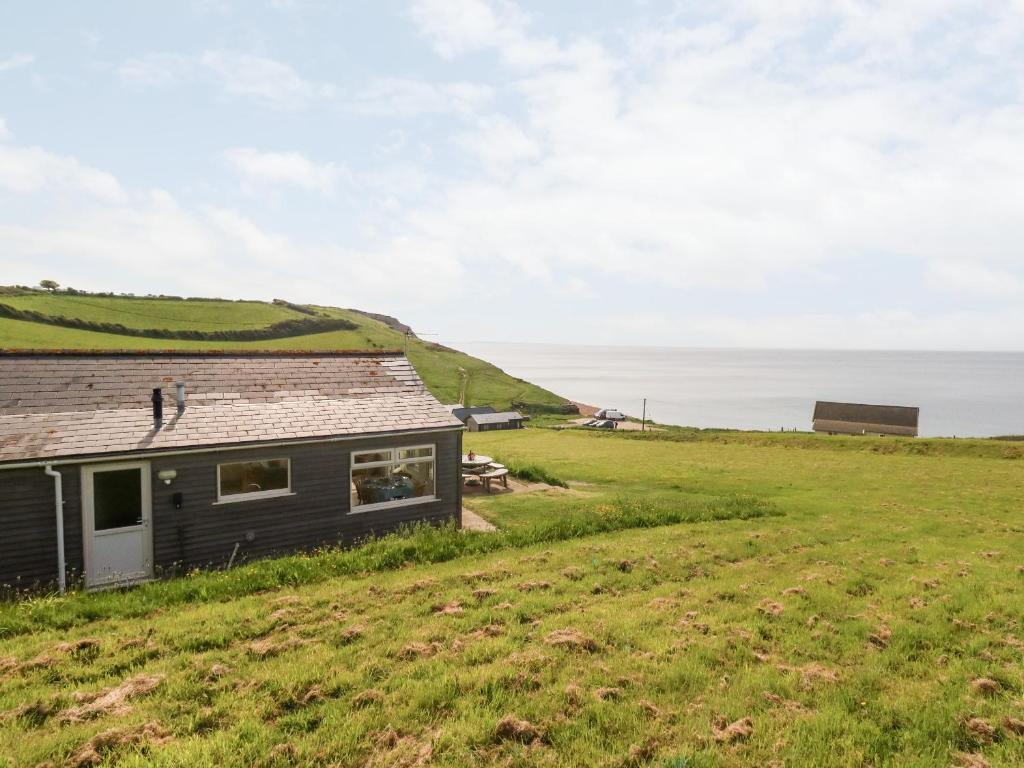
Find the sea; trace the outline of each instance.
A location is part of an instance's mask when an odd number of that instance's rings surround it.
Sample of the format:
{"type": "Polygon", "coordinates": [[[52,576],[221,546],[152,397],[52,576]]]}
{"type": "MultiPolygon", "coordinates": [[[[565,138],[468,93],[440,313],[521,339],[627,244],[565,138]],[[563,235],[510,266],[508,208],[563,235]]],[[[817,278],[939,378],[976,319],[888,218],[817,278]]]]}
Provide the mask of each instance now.
{"type": "Polygon", "coordinates": [[[757,430],[810,430],[814,403],[819,400],[920,407],[920,436],[977,437],[1024,434],[1024,352],[856,351],[574,346],[541,344],[465,342],[457,347],[491,362],[513,375],[531,381],[574,401],[617,409],[640,418],[645,397],[647,418],[670,425],[757,430]]]}

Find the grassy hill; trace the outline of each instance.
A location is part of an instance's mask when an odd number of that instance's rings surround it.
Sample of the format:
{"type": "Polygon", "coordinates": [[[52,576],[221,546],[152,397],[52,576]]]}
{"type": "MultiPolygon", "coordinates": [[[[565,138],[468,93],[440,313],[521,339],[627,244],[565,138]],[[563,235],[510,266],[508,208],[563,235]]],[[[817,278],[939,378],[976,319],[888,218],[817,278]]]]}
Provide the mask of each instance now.
{"type": "Polygon", "coordinates": [[[475,511],[504,527],[501,535],[426,530],[352,550],[268,561],[122,591],[0,604],[0,765],[53,765],[198,766],[636,766],[995,766],[1024,764],[1024,676],[1021,629],[1024,582],[1021,461],[992,452],[984,441],[933,441],[927,454],[871,449],[904,441],[864,438],[838,450],[827,440],[691,440],[537,429],[467,435],[468,445],[510,464],[534,461],[570,487],[472,499],[475,511]]]}
{"type": "MultiPolygon", "coordinates": [[[[283,350],[380,349],[406,349],[406,336],[381,321],[349,309],[268,302],[82,295],[6,289],[0,292],[0,309],[11,307],[9,314],[32,313],[26,320],[0,316],[0,348],[135,349],[279,349],[283,350]],[[154,329],[179,332],[218,333],[237,331],[260,331],[285,323],[329,323],[337,321],[349,328],[249,341],[215,339],[155,338],[116,332],[119,325],[133,333],[154,329]],[[105,332],[89,329],[104,324],[115,332],[105,332]],[[74,323],[84,327],[66,327],[74,323]]],[[[484,360],[412,337],[408,341],[408,355],[432,393],[446,403],[486,404],[501,408],[510,408],[512,403],[526,403],[536,411],[565,405],[565,399],[530,383],[510,376],[484,360]]]]}

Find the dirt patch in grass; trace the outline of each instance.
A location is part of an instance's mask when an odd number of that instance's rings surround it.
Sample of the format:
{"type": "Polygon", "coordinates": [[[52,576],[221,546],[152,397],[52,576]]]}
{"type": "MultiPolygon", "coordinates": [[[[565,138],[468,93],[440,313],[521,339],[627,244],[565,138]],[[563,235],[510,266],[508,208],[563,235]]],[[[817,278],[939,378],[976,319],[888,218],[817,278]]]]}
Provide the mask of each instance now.
{"type": "Polygon", "coordinates": [[[214,663],[210,668],[207,674],[207,680],[211,681],[223,677],[228,674],[231,670],[227,665],[220,663],[214,663]]]}
{"type": "Polygon", "coordinates": [[[749,739],[753,733],[754,725],[753,721],[750,717],[746,717],[728,724],[725,718],[719,718],[712,724],[712,735],[715,741],[719,743],[728,744],[749,739]]]}
{"type": "Polygon", "coordinates": [[[409,643],[402,648],[397,654],[399,659],[406,660],[412,660],[420,658],[428,658],[433,656],[443,649],[442,644],[436,641],[431,643],[413,642],[409,643]]]}
{"type": "Polygon", "coordinates": [[[374,738],[375,750],[366,764],[366,768],[419,768],[429,763],[433,756],[435,742],[437,734],[433,734],[428,738],[417,737],[413,735],[401,735],[393,728],[389,726],[374,738]]]}
{"type": "Polygon", "coordinates": [[[352,705],[357,708],[364,708],[374,703],[381,701],[385,698],[384,692],[378,689],[366,689],[355,695],[352,700],[352,705]]]}
{"type": "Polygon", "coordinates": [[[784,606],[777,602],[766,599],[759,604],[758,609],[759,612],[767,616],[776,617],[780,616],[784,611],[784,606]]]}
{"type": "Polygon", "coordinates": [[[868,639],[871,646],[879,649],[883,649],[887,647],[892,635],[891,629],[887,625],[882,625],[877,628],[875,632],[869,634],[868,639]]]}
{"type": "Polygon", "coordinates": [[[570,629],[554,630],[546,636],[545,641],[548,645],[567,648],[571,650],[591,652],[598,651],[598,646],[596,642],[575,630],[570,629]]]}
{"type": "Polygon", "coordinates": [[[961,753],[956,756],[955,768],[990,768],[990,764],[982,755],[971,753],[961,753]]]}
{"type": "Polygon", "coordinates": [[[1018,736],[1024,736],[1024,720],[1007,716],[1004,718],[1003,725],[1006,730],[1011,733],[1018,736]]]}
{"type": "Polygon", "coordinates": [[[471,642],[485,639],[498,637],[502,635],[505,628],[500,624],[487,624],[463,636],[456,638],[453,644],[454,650],[460,650],[471,642]]]}
{"type": "Polygon", "coordinates": [[[500,568],[488,571],[476,571],[463,574],[461,578],[465,581],[472,582],[480,581],[489,582],[502,581],[515,575],[507,569],[500,568]]]}
{"type": "Polygon", "coordinates": [[[323,701],[327,697],[321,686],[317,684],[312,684],[293,697],[294,707],[299,708],[323,701]]]}
{"type": "Polygon", "coordinates": [[[169,733],[156,721],[129,727],[109,729],[94,736],[82,745],[71,755],[66,764],[67,768],[91,768],[103,762],[109,754],[127,747],[138,748],[145,745],[156,745],[165,743],[170,740],[169,733]]]}
{"type": "Polygon", "coordinates": [[[293,623],[297,613],[294,609],[287,607],[283,607],[272,612],[269,616],[270,619],[275,622],[288,624],[293,623]]]}
{"type": "Polygon", "coordinates": [[[248,654],[257,659],[269,658],[299,647],[306,643],[299,638],[288,636],[283,637],[269,637],[254,641],[248,644],[247,649],[248,654]]]}
{"type": "Polygon", "coordinates": [[[486,588],[479,588],[472,592],[473,597],[479,601],[481,601],[496,594],[497,594],[497,590],[486,588]]]}
{"type": "Polygon", "coordinates": [[[0,714],[0,723],[11,720],[19,720],[31,727],[40,727],[52,716],[56,713],[58,706],[56,701],[44,701],[40,699],[0,714]]]}
{"type": "Polygon", "coordinates": [[[526,720],[518,718],[510,714],[502,718],[495,727],[495,740],[500,741],[514,741],[527,744],[543,740],[544,734],[542,729],[526,720]]]}
{"type": "Polygon", "coordinates": [[[985,696],[992,696],[998,693],[1001,687],[998,682],[989,678],[976,678],[970,682],[970,689],[972,693],[985,696]]]}
{"type": "Polygon", "coordinates": [[[795,713],[807,713],[808,711],[804,705],[794,700],[786,699],[779,695],[769,692],[764,692],[763,696],[766,701],[787,711],[795,713]]]}
{"type": "Polygon", "coordinates": [[[128,638],[120,642],[118,647],[121,651],[145,649],[150,651],[157,646],[151,641],[151,633],[143,636],[128,638]]]}
{"type": "Polygon", "coordinates": [[[967,720],[964,724],[965,729],[974,742],[984,745],[991,744],[994,740],[997,734],[997,729],[986,719],[979,717],[974,717],[967,720]]]}
{"type": "Polygon", "coordinates": [[[395,591],[395,594],[404,595],[411,595],[434,587],[438,585],[438,580],[431,578],[417,580],[406,587],[395,591]]]}
{"type": "Polygon", "coordinates": [[[644,713],[648,716],[656,719],[661,717],[662,713],[661,709],[651,701],[644,699],[637,701],[638,706],[644,711],[644,713]]]}
{"type": "Polygon", "coordinates": [[[88,655],[93,655],[98,652],[100,648],[100,644],[99,640],[91,638],[84,638],[73,641],[59,643],[54,650],[59,653],[75,656],[88,655]]]}
{"type": "Polygon", "coordinates": [[[540,590],[548,590],[551,586],[550,582],[544,581],[531,581],[518,584],[515,586],[519,591],[528,592],[540,590]]]}
{"type": "Polygon", "coordinates": [[[345,645],[352,643],[364,635],[368,627],[362,623],[357,623],[343,629],[339,636],[339,640],[340,644],[345,645]]]}
{"type": "Polygon", "coordinates": [[[594,697],[600,701],[617,700],[621,698],[623,690],[618,687],[600,687],[594,690],[594,697]]]}
{"type": "MultiPolygon", "coordinates": [[[[85,638],[74,641],[58,643],[50,652],[42,653],[23,663],[19,664],[15,661],[15,666],[10,668],[10,671],[23,672],[52,666],[67,656],[80,661],[86,661],[94,659],[100,653],[100,644],[98,640],[90,638],[85,638]]],[[[4,668],[7,664],[1,664],[0,669],[4,668]]]]}
{"type": "Polygon", "coordinates": [[[677,606],[678,602],[670,598],[662,597],[653,598],[648,604],[648,607],[657,610],[661,610],[673,608],[677,606]]]}
{"type": "Polygon", "coordinates": [[[462,603],[456,600],[434,608],[434,613],[441,615],[460,615],[464,613],[464,609],[462,603]]]}
{"type": "Polygon", "coordinates": [[[629,748],[625,765],[630,766],[636,766],[649,763],[656,757],[659,746],[658,740],[654,737],[650,737],[640,744],[633,744],[629,748]]]}
{"type": "Polygon", "coordinates": [[[153,675],[139,674],[118,685],[95,694],[76,694],[75,698],[80,704],[61,711],[59,717],[61,721],[67,723],[83,721],[106,715],[123,715],[130,711],[128,700],[151,692],[162,683],[165,675],[153,675]]]}
{"type": "Polygon", "coordinates": [[[833,684],[839,682],[839,675],[836,671],[817,663],[811,663],[798,667],[781,664],[776,667],[781,671],[799,674],[801,686],[805,688],[810,688],[819,683],[826,683],[833,684]]]}

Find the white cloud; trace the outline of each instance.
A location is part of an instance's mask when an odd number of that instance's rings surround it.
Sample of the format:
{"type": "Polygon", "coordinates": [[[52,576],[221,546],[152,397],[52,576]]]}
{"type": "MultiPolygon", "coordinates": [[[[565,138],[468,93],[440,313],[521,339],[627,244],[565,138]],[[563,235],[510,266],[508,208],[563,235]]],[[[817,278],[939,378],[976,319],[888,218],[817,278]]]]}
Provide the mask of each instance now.
{"type": "Polygon", "coordinates": [[[191,78],[203,76],[211,78],[228,94],[251,99],[265,106],[286,109],[300,108],[319,100],[329,100],[335,98],[335,89],[331,84],[315,82],[303,78],[288,64],[263,56],[224,50],[210,50],[194,56],[174,53],[152,53],[127,60],[117,70],[123,81],[139,87],[167,86],[191,78]]]}
{"type": "Polygon", "coordinates": [[[454,113],[464,115],[472,115],[484,107],[493,98],[493,90],[489,87],[467,82],[432,83],[420,80],[400,78],[376,78],[369,83],[350,100],[349,107],[355,113],[368,116],[410,117],[429,113],[454,113]]]}
{"type": "Polygon", "coordinates": [[[43,192],[68,193],[80,193],[103,200],[116,201],[123,198],[124,193],[115,177],[110,174],[85,165],[72,157],[56,155],[37,147],[20,147],[3,144],[0,148],[0,190],[23,194],[43,192]]]}
{"type": "Polygon", "coordinates": [[[526,69],[557,62],[565,56],[555,39],[527,35],[529,17],[518,5],[506,0],[490,3],[480,0],[413,0],[409,13],[410,18],[439,55],[447,59],[492,48],[497,50],[505,62],[513,66],[526,69]]]}
{"type": "MultiPolygon", "coordinates": [[[[0,145],[0,190],[25,195],[41,191],[62,193],[19,220],[0,216],[0,273],[9,281],[31,284],[38,279],[39,264],[49,264],[64,284],[82,288],[122,291],[176,293],[244,298],[303,297],[307,300],[393,311],[437,297],[449,297],[462,282],[462,267],[441,245],[422,239],[413,247],[399,238],[380,237],[373,249],[357,251],[328,242],[306,242],[287,233],[269,230],[244,212],[225,206],[188,206],[163,189],[141,193],[124,190],[112,175],[36,148],[20,149],[0,145]]],[[[289,164],[287,152],[269,162],[267,154],[242,153],[243,162],[252,161],[258,175],[291,183],[324,183],[315,165],[289,164]],[[314,172],[312,176],[295,175],[295,167],[314,172]]]]}
{"type": "Polygon", "coordinates": [[[518,102],[503,115],[476,121],[455,138],[479,162],[476,172],[449,180],[442,198],[411,213],[407,231],[437,240],[465,261],[485,255],[555,285],[562,274],[580,269],[686,289],[707,286],[758,291],[774,278],[858,256],[880,269],[886,254],[942,265],[972,255],[974,290],[989,289],[1021,261],[1024,213],[1017,188],[1024,169],[1024,110],[1019,99],[977,93],[983,74],[1005,69],[1019,81],[1024,15],[1019,10],[973,13],[970,0],[888,6],[880,15],[873,4],[733,2],[725,19],[701,19],[696,12],[633,33],[624,49],[583,37],[558,46],[530,34],[529,20],[511,4],[418,0],[411,14],[421,33],[447,59],[490,49],[509,69],[518,102]],[[957,66],[919,66],[941,44],[941,59],[957,66]]]}
{"type": "Polygon", "coordinates": [[[169,85],[177,82],[195,71],[195,59],[187,55],[157,52],[126,60],[118,68],[117,73],[123,81],[132,85],[149,87],[169,85]]]}
{"type": "Polygon", "coordinates": [[[935,289],[958,295],[985,297],[1012,297],[1024,295],[1024,281],[1009,271],[966,260],[942,260],[929,265],[928,281],[935,289]]]}
{"type": "Polygon", "coordinates": [[[492,46],[501,35],[504,23],[491,5],[481,0],[415,0],[410,9],[410,16],[424,36],[428,38],[438,53],[447,59],[469,52],[492,46]]]}
{"type": "Polygon", "coordinates": [[[317,99],[331,99],[334,95],[334,87],[328,84],[311,82],[301,77],[288,65],[266,57],[225,51],[208,51],[201,56],[200,63],[215,74],[226,91],[237,95],[251,97],[268,105],[282,107],[298,107],[317,99]]]}
{"type": "Polygon", "coordinates": [[[225,161],[242,177],[244,185],[250,192],[264,185],[288,185],[322,193],[327,196],[334,194],[339,180],[349,175],[344,168],[332,163],[316,164],[298,152],[262,152],[253,148],[233,148],[224,152],[225,161]]]}
{"type": "Polygon", "coordinates": [[[522,164],[541,156],[541,147],[523,129],[513,121],[501,115],[493,114],[480,118],[472,128],[456,136],[455,140],[459,147],[477,159],[488,173],[499,176],[503,176],[511,172],[522,164]]]}
{"type": "Polygon", "coordinates": [[[36,60],[33,55],[21,53],[16,53],[4,59],[0,59],[0,74],[30,65],[36,60]]]}

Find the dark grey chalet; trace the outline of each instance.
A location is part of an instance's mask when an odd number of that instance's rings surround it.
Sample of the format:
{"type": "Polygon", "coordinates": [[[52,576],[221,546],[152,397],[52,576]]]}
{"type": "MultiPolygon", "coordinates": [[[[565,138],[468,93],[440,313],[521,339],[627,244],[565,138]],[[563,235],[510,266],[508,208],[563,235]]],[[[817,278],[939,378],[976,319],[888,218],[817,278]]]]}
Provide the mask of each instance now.
{"type": "Polygon", "coordinates": [[[524,416],[517,411],[503,412],[476,413],[469,416],[466,420],[466,425],[469,431],[474,432],[515,429],[523,429],[524,416]]]}
{"type": "Polygon", "coordinates": [[[22,589],[80,578],[91,588],[136,582],[184,570],[356,541],[414,521],[461,521],[461,444],[464,425],[430,394],[408,361],[400,353],[0,352],[0,585],[22,589]]]}
{"type": "Polygon", "coordinates": [[[833,434],[886,436],[886,435],[916,437],[918,433],[919,407],[879,405],[818,401],[815,405],[813,416],[813,428],[815,432],[833,434]]]}

